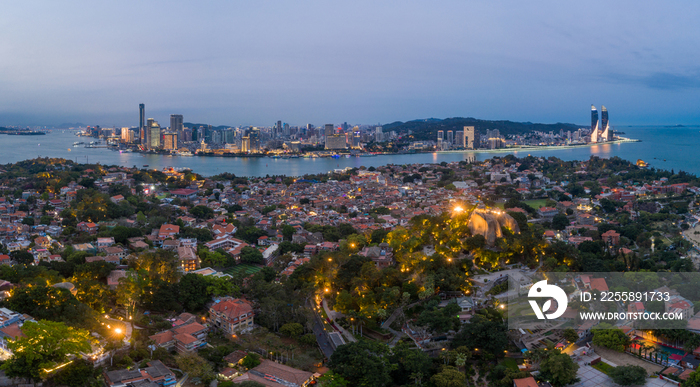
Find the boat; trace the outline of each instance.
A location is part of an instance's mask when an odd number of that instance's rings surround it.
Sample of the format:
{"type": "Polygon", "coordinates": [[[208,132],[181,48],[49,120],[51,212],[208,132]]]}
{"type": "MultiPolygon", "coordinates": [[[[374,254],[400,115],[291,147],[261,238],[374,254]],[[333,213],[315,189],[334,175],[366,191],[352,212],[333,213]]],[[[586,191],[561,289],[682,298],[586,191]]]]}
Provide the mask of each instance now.
{"type": "Polygon", "coordinates": [[[188,151],[184,151],[182,152],[178,152],[177,155],[182,156],[192,156],[194,155],[190,152],[188,151]]]}

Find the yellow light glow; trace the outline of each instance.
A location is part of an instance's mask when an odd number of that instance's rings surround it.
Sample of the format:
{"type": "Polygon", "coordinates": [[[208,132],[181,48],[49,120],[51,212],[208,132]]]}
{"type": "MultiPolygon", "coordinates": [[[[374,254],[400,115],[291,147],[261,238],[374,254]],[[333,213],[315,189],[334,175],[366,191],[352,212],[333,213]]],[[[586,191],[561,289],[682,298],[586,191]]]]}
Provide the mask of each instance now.
{"type": "Polygon", "coordinates": [[[116,334],[121,334],[122,332],[123,331],[119,328],[116,328],[115,331],[116,334]]]}

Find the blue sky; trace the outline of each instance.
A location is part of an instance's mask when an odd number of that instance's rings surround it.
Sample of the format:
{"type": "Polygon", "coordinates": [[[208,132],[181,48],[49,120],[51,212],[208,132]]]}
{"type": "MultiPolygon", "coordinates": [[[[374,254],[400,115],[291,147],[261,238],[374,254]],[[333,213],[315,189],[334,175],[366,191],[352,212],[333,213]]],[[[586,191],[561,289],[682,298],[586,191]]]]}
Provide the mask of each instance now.
{"type": "Polygon", "coordinates": [[[5,3],[0,14],[0,125],[51,125],[66,122],[126,126],[138,125],[138,103],[146,103],[146,114],[167,126],[169,113],[183,114],[185,121],[232,125],[270,125],[278,119],[293,125],[333,123],[383,123],[431,117],[443,118],[456,116],[538,122],[589,122],[590,103],[607,106],[612,124],[698,124],[700,88],[700,3],[689,1],[663,2],[462,1],[224,1],[190,2],[172,1],[26,1],[5,3]]]}

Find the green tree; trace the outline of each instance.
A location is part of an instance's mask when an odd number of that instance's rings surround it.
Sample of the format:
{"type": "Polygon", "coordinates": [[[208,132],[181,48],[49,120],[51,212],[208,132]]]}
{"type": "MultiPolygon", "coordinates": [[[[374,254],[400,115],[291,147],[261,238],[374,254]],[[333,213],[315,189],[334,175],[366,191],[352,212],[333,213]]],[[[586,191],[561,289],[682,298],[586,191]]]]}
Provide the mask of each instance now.
{"type": "Polygon", "coordinates": [[[30,253],[25,250],[17,250],[10,253],[12,260],[16,262],[16,263],[28,265],[33,263],[34,261],[34,256],[30,253]]]}
{"type": "Polygon", "coordinates": [[[182,353],[176,357],[177,364],[182,371],[188,373],[192,377],[198,377],[207,385],[215,378],[215,374],[213,371],[211,364],[195,353],[182,353]]]}
{"type": "Polygon", "coordinates": [[[395,384],[406,385],[411,382],[411,375],[417,374],[429,376],[432,363],[432,361],[425,352],[416,350],[414,346],[410,346],[406,341],[400,341],[393,349],[390,357],[391,363],[397,366],[391,373],[392,379],[395,384]]]}
{"type": "Polygon", "coordinates": [[[431,380],[436,387],[464,387],[466,378],[464,373],[460,372],[456,367],[448,366],[443,366],[442,370],[431,378],[431,380]]]}
{"type": "Polygon", "coordinates": [[[621,352],[630,344],[630,338],[622,330],[618,329],[593,329],[594,336],[592,341],[594,345],[598,345],[621,352]]]}
{"type": "Polygon", "coordinates": [[[241,249],[240,259],[242,263],[258,264],[262,264],[264,262],[262,253],[256,248],[250,246],[246,246],[241,249]]]}
{"type": "Polygon", "coordinates": [[[242,359],[242,363],[241,364],[247,369],[251,369],[256,367],[261,363],[260,358],[260,357],[257,353],[251,352],[250,352],[242,359]]]}
{"type": "Polygon", "coordinates": [[[0,367],[8,377],[21,377],[30,379],[35,381],[46,376],[46,370],[52,369],[56,366],[63,363],[71,356],[89,352],[91,348],[91,337],[89,331],[70,327],[62,323],[43,320],[35,322],[27,322],[22,327],[23,336],[16,340],[8,342],[8,347],[14,355],[0,367]]]}
{"type": "Polygon", "coordinates": [[[301,324],[297,323],[289,323],[282,325],[280,328],[280,333],[289,337],[298,337],[302,335],[303,333],[303,327],[301,324]]]}
{"type": "Polygon", "coordinates": [[[552,222],[552,227],[556,230],[563,230],[569,225],[569,221],[566,215],[559,213],[553,217],[552,222]]]}
{"type": "Polygon", "coordinates": [[[469,323],[463,325],[461,330],[455,336],[452,342],[452,348],[464,346],[482,356],[494,356],[498,357],[502,356],[508,344],[507,331],[505,324],[499,312],[493,309],[482,309],[471,319],[469,323]]]}
{"type": "Polygon", "coordinates": [[[623,386],[636,385],[641,385],[645,384],[647,374],[645,369],[643,367],[634,365],[628,365],[626,366],[622,366],[614,367],[609,373],[609,375],[613,380],[616,383],[623,386]]]}
{"type": "Polygon", "coordinates": [[[350,383],[340,375],[336,374],[332,371],[329,371],[317,380],[319,387],[348,387],[350,383]]]}
{"type": "Polygon", "coordinates": [[[338,347],[331,357],[330,367],[332,371],[346,379],[352,386],[373,387],[381,387],[390,385],[392,381],[390,373],[394,367],[388,357],[389,349],[385,344],[371,341],[361,340],[361,341],[349,343],[338,347]]]}
{"type": "Polygon", "coordinates": [[[199,205],[194,207],[188,212],[197,218],[202,219],[209,219],[213,217],[214,213],[213,209],[206,207],[208,206],[199,205]]]}
{"type": "Polygon", "coordinates": [[[578,334],[575,330],[571,328],[566,328],[568,329],[565,329],[563,334],[565,339],[570,342],[572,343],[576,342],[579,338],[578,334]]]}
{"type": "Polygon", "coordinates": [[[561,387],[578,382],[577,372],[579,365],[573,361],[569,355],[556,351],[550,351],[546,359],[541,362],[540,367],[540,374],[541,378],[550,382],[555,387],[561,387]]]}
{"type": "Polygon", "coordinates": [[[281,231],[285,241],[291,241],[294,234],[295,234],[296,230],[293,226],[286,224],[284,226],[283,224],[281,231]]]}
{"type": "Polygon", "coordinates": [[[97,386],[101,385],[101,383],[98,379],[101,375],[92,364],[82,359],[76,359],[67,366],[63,368],[52,378],[55,383],[62,385],[66,385],[70,387],[97,386]]]}

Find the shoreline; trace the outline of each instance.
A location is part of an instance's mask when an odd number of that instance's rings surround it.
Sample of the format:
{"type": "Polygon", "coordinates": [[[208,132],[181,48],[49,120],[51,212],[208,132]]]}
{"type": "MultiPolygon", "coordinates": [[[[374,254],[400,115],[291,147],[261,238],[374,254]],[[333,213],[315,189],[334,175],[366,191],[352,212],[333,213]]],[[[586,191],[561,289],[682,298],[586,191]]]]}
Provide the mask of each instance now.
{"type": "MultiPolygon", "coordinates": [[[[626,138],[621,138],[617,140],[598,143],[592,143],[562,146],[529,146],[493,149],[476,149],[470,150],[466,149],[456,150],[430,151],[386,153],[375,153],[356,155],[343,153],[337,154],[343,156],[348,155],[352,157],[371,157],[395,155],[420,154],[429,154],[433,153],[444,154],[475,153],[514,153],[528,151],[540,151],[559,150],[583,148],[609,144],[616,144],[640,142],[642,140],[626,138]]],[[[271,157],[271,155],[264,154],[216,153],[194,153],[190,155],[180,155],[176,153],[165,153],[142,151],[135,150],[131,153],[167,156],[174,157],[225,157],[258,158],[271,157]]],[[[330,155],[320,155],[316,158],[328,158],[333,157],[330,155]]],[[[304,158],[304,154],[297,154],[298,158],[304,158]]],[[[121,151],[118,149],[110,149],[114,151],[121,151]]]]}
{"type": "Polygon", "coordinates": [[[532,151],[539,151],[560,150],[582,148],[604,145],[611,144],[616,144],[640,142],[642,140],[626,138],[621,138],[618,140],[610,141],[599,143],[592,143],[572,145],[562,146],[530,146],[516,147],[492,149],[457,150],[452,150],[429,152],[419,152],[422,153],[443,153],[447,154],[452,153],[464,153],[468,152],[473,153],[500,153],[509,152],[532,151]]]}

